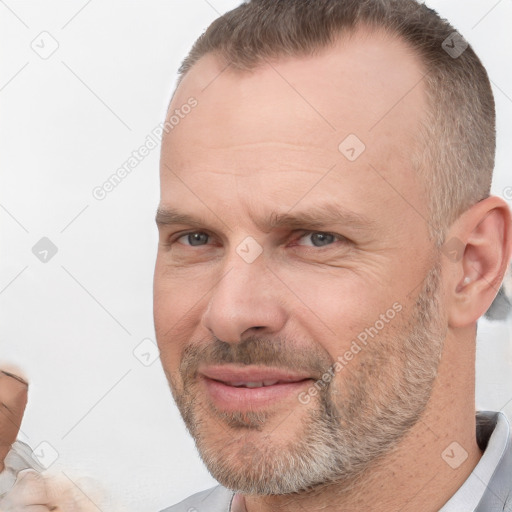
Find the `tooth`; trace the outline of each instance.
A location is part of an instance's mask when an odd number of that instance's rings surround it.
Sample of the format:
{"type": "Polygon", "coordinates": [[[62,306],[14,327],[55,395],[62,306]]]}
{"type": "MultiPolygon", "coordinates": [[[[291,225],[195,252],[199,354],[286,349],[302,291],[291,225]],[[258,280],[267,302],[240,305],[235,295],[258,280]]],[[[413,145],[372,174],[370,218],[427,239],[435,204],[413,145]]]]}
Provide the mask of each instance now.
{"type": "Polygon", "coordinates": [[[264,384],[260,381],[261,382],[246,382],[245,385],[247,388],[251,388],[262,387],[263,385],[264,384]]]}
{"type": "Polygon", "coordinates": [[[233,387],[244,387],[251,388],[267,386],[275,385],[275,384],[280,381],[276,380],[266,380],[262,381],[258,381],[250,382],[243,381],[231,382],[229,385],[233,387]]]}

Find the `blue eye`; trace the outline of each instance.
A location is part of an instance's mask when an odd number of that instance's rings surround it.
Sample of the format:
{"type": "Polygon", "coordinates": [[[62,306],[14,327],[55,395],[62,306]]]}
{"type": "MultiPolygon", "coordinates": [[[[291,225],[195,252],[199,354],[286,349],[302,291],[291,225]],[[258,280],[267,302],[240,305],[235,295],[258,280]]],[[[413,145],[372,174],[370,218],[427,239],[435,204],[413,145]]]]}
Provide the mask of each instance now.
{"type": "MultiPolygon", "coordinates": [[[[337,241],[347,241],[344,237],[335,234],[318,231],[311,231],[305,232],[297,239],[296,245],[314,247],[319,248],[331,245],[337,241]],[[297,243],[300,241],[304,241],[307,243],[297,243]]],[[[183,245],[194,247],[198,247],[208,245],[211,237],[208,233],[199,231],[186,233],[175,239],[175,241],[183,245]]]]}
{"type": "Polygon", "coordinates": [[[186,239],[188,243],[184,243],[184,245],[196,246],[200,246],[206,244],[209,238],[209,234],[202,232],[190,232],[178,238],[176,241],[180,240],[184,238],[186,239]]]}
{"type": "Polygon", "coordinates": [[[298,240],[306,239],[308,236],[311,242],[310,244],[300,244],[303,245],[307,245],[315,247],[323,247],[331,244],[336,241],[337,237],[333,234],[322,232],[307,232],[302,235],[298,240]]]}

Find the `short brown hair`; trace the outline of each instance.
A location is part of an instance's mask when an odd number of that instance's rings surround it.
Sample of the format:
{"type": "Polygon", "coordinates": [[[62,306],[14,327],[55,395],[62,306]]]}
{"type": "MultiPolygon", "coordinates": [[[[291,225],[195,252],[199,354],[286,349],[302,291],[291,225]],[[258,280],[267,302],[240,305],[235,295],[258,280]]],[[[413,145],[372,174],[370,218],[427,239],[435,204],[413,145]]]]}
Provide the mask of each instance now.
{"type": "Polygon", "coordinates": [[[438,246],[443,243],[446,229],[463,211],[490,194],[495,152],[495,111],[493,94],[486,71],[478,57],[469,45],[460,55],[455,56],[446,50],[453,45],[453,36],[460,38],[453,27],[433,10],[414,0],[250,0],[215,20],[197,40],[179,70],[180,80],[203,55],[213,54],[235,69],[250,70],[269,59],[309,55],[332,44],[338,35],[352,32],[360,26],[383,29],[400,38],[418,54],[424,66],[426,88],[429,110],[422,123],[420,151],[416,154],[413,162],[423,181],[429,201],[429,233],[438,246]]]}

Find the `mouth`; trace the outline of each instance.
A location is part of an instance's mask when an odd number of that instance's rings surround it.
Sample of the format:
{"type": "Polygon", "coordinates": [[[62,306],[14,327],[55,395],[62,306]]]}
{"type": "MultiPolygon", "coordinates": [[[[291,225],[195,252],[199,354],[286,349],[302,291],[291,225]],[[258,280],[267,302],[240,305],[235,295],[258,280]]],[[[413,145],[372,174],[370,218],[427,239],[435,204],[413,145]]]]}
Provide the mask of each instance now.
{"type": "Polygon", "coordinates": [[[233,387],[239,387],[254,388],[271,386],[288,382],[294,382],[292,381],[269,380],[261,381],[247,382],[244,381],[240,382],[224,382],[224,384],[229,385],[233,387]]]}
{"type": "Polygon", "coordinates": [[[205,387],[207,395],[217,408],[226,411],[236,411],[255,410],[267,408],[292,397],[296,398],[301,389],[310,384],[313,379],[310,375],[276,368],[251,366],[241,367],[227,364],[223,365],[203,367],[199,369],[199,376],[205,387]]]}

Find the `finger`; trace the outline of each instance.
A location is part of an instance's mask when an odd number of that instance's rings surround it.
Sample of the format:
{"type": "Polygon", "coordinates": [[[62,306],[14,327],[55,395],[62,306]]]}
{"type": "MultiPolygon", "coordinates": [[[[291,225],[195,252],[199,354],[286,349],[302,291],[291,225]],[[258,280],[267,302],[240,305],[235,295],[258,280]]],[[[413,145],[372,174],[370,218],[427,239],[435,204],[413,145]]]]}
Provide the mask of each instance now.
{"type": "Polygon", "coordinates": [[[4,470],[4,461],[6,456],[10,450],[17,437],[27,402],[28,396],[28,383],[24,378],[19,376],[20,371],[5,367],[4,364],[0,370],[0,471],[4,470]]]}
{"type": "Polygon", "coordinates": [[[55,512],[97,512],[102,510],[101,504],[106,502],[107,497],[102,487],[95,480],[85,477],[75,479],[68,476],[55,475],[50,477],[46,476],[47,490],[50,505],[59,505],[55,512]]]}
{"type": "MultiPolygon", "coordinates": [[[[48,508],[47,506],[41,505],[31,505],[27,506],[24,506],[23,509],[17,508],[0,508],[0,512],[48,512],[51,510],[54,512],[62,512],[60,511],[61,510],[48,508]]],[[[2,503],[0,501],[0,507],[2,507],[2,503]]]]}
{"type": "Polygon", "coordinates": [[[47,503],[54,506],[59,506],[65,509],[63,505],[69,494],[72,484],[69,480],[61,476],[57,475],[45,475],[45,483],[46,487],[47,503]]]}
{"type": "Polygon", "coordinates": [[[35,505],[48,506],[49,502],[45,477],[41,474],[31,469],[19,471],[15,484],[4,499],[7,500],[13,511],[19,508],[35,505]]]}
{"type": "Polygon", "coordinates": [[[47,479],[47,483],[48,503],[50,507],[50,510],[54,510],[54,512],[85,512],[90,510],[89,503],[87,497],[76,485],[72,480],[57,476],[53,476],[48,478],[47,479]]]}
{"type": "Polygon", "coordinates": [[[80,496],[78,488],[70,480],[59,475],[43,474],[28,470],[27,475],[22,477],[19,490],[22,495],[19,502],[23,507],[34,504],[45,505],[50,511],[57,512],[84,512],[89,509],[83,508],[83,501],[84,497],[80,496]]]}
{"type": "MultiPolygon", "coordinates": [[[[7,512],[50,512],[48,511],[61,512],[56,509],[55,510],[44,505],[30,505],[26,506],[22,506],[24,507],[22,509],[18,508],[12,509],[7,512]]],[[[5,512],[2,510],[0,510],[0,512],[5,512]]]]}

